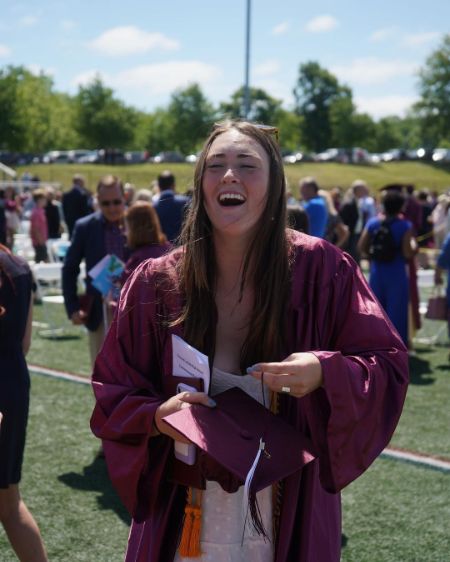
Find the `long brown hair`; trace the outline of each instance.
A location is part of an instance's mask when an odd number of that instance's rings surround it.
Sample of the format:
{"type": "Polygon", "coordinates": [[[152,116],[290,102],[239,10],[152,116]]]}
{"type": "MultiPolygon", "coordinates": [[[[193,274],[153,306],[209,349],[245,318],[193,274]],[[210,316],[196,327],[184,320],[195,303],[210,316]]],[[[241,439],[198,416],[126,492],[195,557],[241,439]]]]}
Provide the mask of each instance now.
{"type": "Polygon", "coordinates": [[[163,234],[158,216],[151,203],[142,201],[138,201],[131,206],[127,211],[125,217],[127,228],[127,236],[128,246],[132,249],[134,249],[151,244],[161,244],[167,242],[167,237],[163,234]]]}
{"type": "Polygon", "coordinates": [[[270,164],[268,193],[265,207],[256,228],[255,234],[247,250],[243,264],[241,280],[241,296],[245,286],[252,285],[255,289],[255,301],[249,324],[248,334],[241,350],[241,370],[257,361],[281,359],[285,314],[289,291],[289,243],[286,236],[286,202],[285,197],[286,185],[281,156],[276,140],[266,130],[245,121],[226,121],[216,125],[206,141],[195,168],[193,199],[180,237],[184,247],[179,270],[181,289],[186,300],[181,315],[173,324],[184,322],[184,339],[211,356],[214,352],[217,311],[215,301],[215,288],[217,275],[211,223],[205,210],[202,186],[206,158],[212,144],[217,137],[227,131],[234,129],[258,142],[268,154],[270,164]]]}

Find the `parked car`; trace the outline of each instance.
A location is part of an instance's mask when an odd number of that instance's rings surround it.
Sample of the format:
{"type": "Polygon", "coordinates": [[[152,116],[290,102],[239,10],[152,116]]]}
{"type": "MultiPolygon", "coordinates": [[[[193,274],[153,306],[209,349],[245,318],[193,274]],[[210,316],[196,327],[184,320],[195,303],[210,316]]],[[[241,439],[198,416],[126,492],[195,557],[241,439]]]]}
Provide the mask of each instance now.
{"type": "Polygon", "coordinates": [[[434,150],[431,148],[423,147],[421,147],[417,149],[417,157],[419,160],[430,161],[432,160],[432,158],[434,150]]]}
{"type": "Polygon", "coordinates": [[[435,148],[433,152],[432,157],[432,161],[435,162],[439,163],[450,162],[450,149],[444,148],[435,148]]]}
{"type": "Polygon", "coordinates": [[[186,155],[185,161],[188,163],[195,163],[197,162],[201,152],[199,152],[195,154],[189,154],[187,157],[186,155]]]}
{"type": "Polygon", "coordinates": [[[378,153],[370,153],[369,156],[369,162],[372,164],[379,164],[381,161],[382,163],[382,154],[378,153]]]}
{"type": "Polygon", "coordinates": [[[61,163],[70,163],[69,151],[52,150],[44,154],[43,159],[42,157],[42,162],[46,164],[61,163]]]}
{"type": "Polygon", "coordinates": [[[394,148],[382,153],[381,156],[382,161],[385,162],[397,161],[402,159],[402,150],[397,148],[394,148]]]}
{"type": "Polygon", "coordinates": [[[16,166],[25,165],[33,163],[34,159],[36,158],[36,154],[30,153],[25,153],[4,151],[0,151],[0,162],[8,166],[16,166]]]}
{"type": "Polygon", "coordinates": [[[132,164],[144,163],[148,161],[149,157],[149,155],[148,151],[129,151],[125,152],[125,159],[127,163],[132,164]]]}
{"type": "Polygon", "coordinates": [[[366,149],[358,147],[355,147],[351,149],[351,162],[355,164],[359,164],[370,163],[371,161],[369,153],[366,149]]]}
{"type": "Polygon", "coordinates": [[[315,155],[315,161],[320,162],[334,162],[347,163],[350,161],[349,150],[342,148],[330,148],[315,155]]]}
{"type": "Polygon", "coordinates": [[[289,164],[294,164],[299,162],[311,160],[309,156],[305,153],[301,151],[297,151],[297,152],[288,153],[283,156],[283,162],[289,164]]]}
{"type": "Polygon", "coordinates": [[[70,163],[78,163],[80,159],[91,153],[91,151],[87,149],[74,149],[68,151],[68,158],[70,163]]]}
{"type": "Polygon", "coordinates": [[[88,151],[77,159],[77,163],[82,164],[92,164],[97,163],[101,160],[100,159],[99,151],[95,150],[90,150],[92,151],[88,151]]]}
{"type": "Polygon", "coordinates": [[[161,152],[152,158],[152,162],[157,163],[165,163],[163,162],[173,163],[184,162],[185,158],[182,154],[176,151],[165,151],[161,152]]]}
{"type": "Polygon", "coordinates": [[[297,155],[294,153],[290,153],[283,156],[283,162],[287,164],[295,164],[297,161],[297,155]]]}
{"type": "Polygon", "coordinates": [[[107,148],[98,150],[99,158],[99,163],[111,165],[120,164],[125,164],[126,160],[124,152],[120,149],[114,148],[107,148]]]}

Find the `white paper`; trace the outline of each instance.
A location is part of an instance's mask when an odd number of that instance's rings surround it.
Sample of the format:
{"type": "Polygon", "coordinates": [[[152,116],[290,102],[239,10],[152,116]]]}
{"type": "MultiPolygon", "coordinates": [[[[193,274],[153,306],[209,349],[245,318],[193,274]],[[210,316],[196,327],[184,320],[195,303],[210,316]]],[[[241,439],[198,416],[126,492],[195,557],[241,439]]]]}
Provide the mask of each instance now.
{"type": "Polygon", "coordinates": [[[176,335],[172,334],[172,344],[173,376],[201,378],[204,383],[204,392],[208,394],[210,382],[210,373],[208,357],[188,344],[183,339],[176,335]]]}

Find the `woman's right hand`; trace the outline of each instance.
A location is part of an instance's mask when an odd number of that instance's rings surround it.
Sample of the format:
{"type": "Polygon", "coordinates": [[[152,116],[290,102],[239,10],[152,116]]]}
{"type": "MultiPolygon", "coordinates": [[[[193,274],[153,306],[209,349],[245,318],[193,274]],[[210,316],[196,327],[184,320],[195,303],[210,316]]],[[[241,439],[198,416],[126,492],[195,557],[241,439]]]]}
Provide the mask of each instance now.
{"type": "Polygon", "coordinates": [[[156,430],[160,433],[168,436],[176,441],[177,441],[189,444],[191,442],[168,424],[163,421],[162,418],[180,410],[185,408],[189,408],[191,404],[200,404],[212,408],[216,406],[215,401],[204,392],[190,392],[184,391],[172,397],[158,407],[155,413],[153,425],[156,430]]]}

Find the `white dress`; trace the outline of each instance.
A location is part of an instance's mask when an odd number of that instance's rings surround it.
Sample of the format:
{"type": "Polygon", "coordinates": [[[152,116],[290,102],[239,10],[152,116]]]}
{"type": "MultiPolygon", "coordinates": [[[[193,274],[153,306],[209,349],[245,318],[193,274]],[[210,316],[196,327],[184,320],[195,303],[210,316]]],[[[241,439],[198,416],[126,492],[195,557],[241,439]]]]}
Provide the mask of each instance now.
{"type": "MultiPolygon", "coordinates": [[[[206,489],[202,495],[201,557],[194,559],[203,562],[273,562],[274,554],[272,539],[272,487],[270,486],[257,493],[257,497],[263,523],[268,535],[269,540],[256,534],[251,525],[247,524],[244,532],[243,498],[244,486],[240,487],[237,492],[231,494],[224,491],[218,483],[207,480],[206,489]]],[[[212,377],[211,394],[214,395],[233,387],[238,387],[262,404],[261,382],[248,375],[242,376],[224,372],[214,368],[212,377]]],[[[181,558],[177,552],[174,562],[188,562],[193,559],[181,558]]],[[[264,402],[269,403],[267,393],[264,402]]]]}

